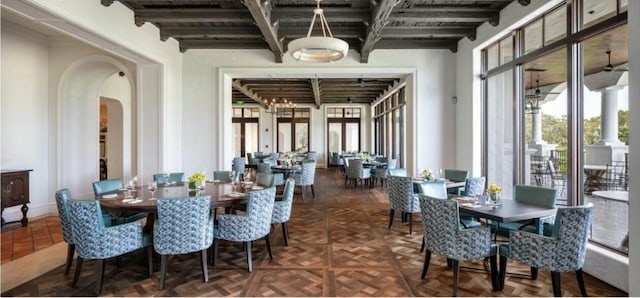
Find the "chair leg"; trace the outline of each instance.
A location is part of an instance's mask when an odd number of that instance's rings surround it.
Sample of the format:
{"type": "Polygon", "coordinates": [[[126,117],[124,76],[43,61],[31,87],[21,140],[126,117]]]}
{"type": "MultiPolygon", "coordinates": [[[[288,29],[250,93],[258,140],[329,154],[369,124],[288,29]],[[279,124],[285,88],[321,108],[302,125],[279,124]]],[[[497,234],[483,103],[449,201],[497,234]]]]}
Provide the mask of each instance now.
{"type": "Polygon", "coordinates": [[[506,273],[507,261],[508,261],[506,256],[501,255],[500,258],[500,263],[499,278],[500,276],[499,290],[503,290],[504,288],[505,281],[506,277],[506,273]]]}
{"type": "Polygon", "coordinates": [[[79,278],[80,273],[82,268],[83,262],[83,258],[79,256],[77,258],[76,264],[76,268],[72,284],[72,287],[75,287],[79,278]]]}
{"type": "Polygon", "coordinates": [[[458,287],[459,277],[459,261],[457,260],[452,260],[453,264],[453,283],[454,281],[453,288],[453,295],[451,296],[457,296],[458,287]]]}
{"type": "Polygon", "coordinates": [[[560,297],[561,295],[561,281],[560,272],[556,272],[552,271],[551,273],[552,281],[553,293],[555,297],[560,297]]]}
{"type": "Polygon", "coordinates": [[[168,259],[168,255],[161,255],[161,270],[160,275],[159,286],[160,290],[164,289],[165,282],[166,276],[168,259]]]}
{"type": "Polygon", "coordinates": [[[147,248],[147,256],[148,274],[150,278],[153,274],[153,246],[151,245],[150,244],[147,248]]]}
{"type": "Polygon", "coordinates": [[[304,198],[305,188],[306,187],[301,185],[300,187],[301,189],[301,194],[303,200],[304,198]]]}
{"type": "Polygon", "coordinates": [[[102,260],[97,260],[96,272],[97,280],[96,291],[97,295],[100,295],[102,288],[104,278],[105,264],[105,259],[100,259],[102,260]]]}
{"type": "Polygon", "coordinates": [[[447,259],[447,267],[448,269],[452,269],[453,267],[452,259],[448,258],[447,259]]]}
{"type": "Polygon", "coordinates": [[[393,221],[394,211],[395,211],[394,209],[390,209],[389,216],[389,222],[388,229],[390,229],[392,225],[393,221]]]}
{"type": "Polygon", "coordinates": [[[412,213],[407,213],[408,217],[409,227],[409,234],[412,234],[412,213]]]}
{"type": "Polygon", "coordinates": [[[498,282],[499,277],[497,261],[497,256],[498,255],[494,254],[489,257],[491,269],[491,274],[492,288],[495,292],[496,291],[500,289],[499,284],[499,280],[498,282]]]}
{"type": "Polygon", "coordinates": [[[265,238],[267,249],[270,259],[273,259],[272,251],[270,241],[270,237],[268,233],[265,237],[265,238]]]}
{"type": "Polygon", "coordinates": [[[312,195],[315,199],[315,195],[314,186],[313,183],[311,186],[310,184],[312,192],[312,195]]]}
{"type": "Polygon", "coordinates": [[[581,294],[583,297],[587,297],[588,295],[586,290],[583,276],[583,272],[581,268],[575,271],[576,275],[581,293],[581,294]]]}
{"type": "Polygon", "coordinates": [[[425,247],[425,239],[423,234],[422,241],[420,252],[422,253],[424,251],[425,247]]]}
{"type": "Polygon", "coordinates": [[[211,248],[212,252],[210,254],[210,263],[213,267],[214,266],[216,261],[217,255],[217,251],[216,240],[214,237],[211,248]]]}
{"type": "Polygon", "coordinates": [[[285,246],[288,246],[288,231],[287,222],[283,222],[281,225],[282,227],[283,237],[285,246]]]}
{"type": "Polygon", "coordinates": [[[73,257],[75,252],[75,244],[68,244],[67,257],[66,262],[65,275],[68,275],[69,272],[73,261],[73,257]]]}
{"type": "Polygon", "coordinates": [[[245,241],[246,252],[247,264],[248,268],[248,272],[252,272],[252,255],[251,250],[252,250],[250,241],[246,242],[245,241]]]}
{"type": "Polygon", "coordinates": [[[424,279],[426,276],[430,262],[431,255],[431,251],[426,249],[425,256],[423,267],[423,270],[421,275],[421,279],[424,279]]]}
{"type": "Polygon", "coordinates": [[[203,280],[206,284],[207,283],[209,278],[208,277],[207,259],[207,249],[203,249],[202,251],[201,249],[201,268],[203,276],[203,280]]]}
{"type": "Polygon", "coordinates": [[[531,279],[533,280],[537,280],[538,274],[538,268],[534,267],[530,267],[531,279]]]}

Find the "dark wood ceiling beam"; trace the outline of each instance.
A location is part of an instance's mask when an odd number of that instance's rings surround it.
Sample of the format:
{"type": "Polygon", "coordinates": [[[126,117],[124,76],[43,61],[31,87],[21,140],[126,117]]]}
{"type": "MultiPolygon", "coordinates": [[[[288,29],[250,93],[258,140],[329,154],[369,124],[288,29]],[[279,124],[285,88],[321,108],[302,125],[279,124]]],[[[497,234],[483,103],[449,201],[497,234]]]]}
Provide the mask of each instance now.
{"type": "Polygon", "coordinates": [[[376,42],[378,42],[382,36],[382,31],[389,21],[389,17],[394,7],[398,2],[395,0],[381,0],[375,7],[371,18],[371,22],[367,29],[367,30],[360,52],[360,63],[368,63],[369,54],[373,51],[376,42]]]}
{"type": "Polygon", "coordinates": [[[208,39],[210,40],[194,39],[185,39],[183,40],[179,40],[180,47],[180,51],[183,52],[189,49],[269,49],[268,45],[264,41],[260,40],[248,40],[244,41],[234,40],[216,40],[208,39]]]}
{"type": "Polygon", "coordinates": [[[256,25],[260,30],[263,36],[274,56],[276,63],[283,63],[283,46],[278,37],[277,23],[271,21],[271,2],[267,1],[261,2],[261,0],[243,0],[242,2],[249,10],[254,20],[256,25]]]}
{"type": "Polygon", "coordinates": [[[390,20],[402,22],[434,22],[457,23],[469,23],[488,22],[494,26],[496,26],[499,22],[499,11],[495,10],[467,10],[451,8],[443,9],[433,9],[417,9],[394,11],[390,17],[390,20]]]}
{"type": "Polygon", "coordinates": [[[451,37],[464,37],[472,35],[475,35],[476,29],[472,26],[467,26],[463,27],[427,27],[429,28],[421,27],[385,27],[382,32],[383,37],[398,38],[408,38],[451,37]]]}
{"type": "Polygon", "coordinates": [[[258,38],[262,37],[260,30],[254,27],[207,27],[203,26],[193,27],[164,27],[160,27],[160,32],[161,38],[167,37],[182,38],[258,38]]]}
{"type": "Polygon", "coordinates": [[[453,52],[457,52],[457,45],[458,41],[453,39],[451,40],[405,40],[381,39],[376,45],[376,49],[448,49],[453,52]]]}
{"type": "MultiPolygon", "coordinates": [[[[359,27],[331,27],[331,30],[334,36],[334,37],[345,38],[360,38],[364,30],[364,26],[359,27]]],[[[289,37],[296,38],[306,36],[308,32],[308,27],[289,27],[291,26],[283,27],[282,24],[279,28],[279,33],[281,37],[289,37]]]]}
{"type": "Polygon", "coordinates": [[[263,108],[268,109],[268,107],[263,101],[261,97],[250,89],[245,86],[243,86],[241,81],[237,79],[232,81],[232,85],[235,89],[251,99],[263,107],[263,108]]]}
{"type": "MultiPolygon", "coordinates": [[[[336,22],[368,22],[370,17],[369,9],[345,8],[337,8],[323,7],[324,14],[327,20],[330,24],[336,22]]],[[[274,8],[271,15],[282,23],[291,22],[299,22],[307,24],[307,29],[313,17],[313,9],[308,7],[295,8],[289,7],[285,8],[274,8]]]]}
{"type": "Polygon", "coordinates": [[[151,22],[160,23],[164,22],[181,23],[190,23],[213,22],[230,23],[234,24],[241,23],[252,23],[253,21],[251,14],[248,11],[240,9],[205,9],[201,8],[193,9],[174,9],[167,8],[155,9],[136,9],[134,15],[136,25],[141,26],[146,22],[151,22]]]}

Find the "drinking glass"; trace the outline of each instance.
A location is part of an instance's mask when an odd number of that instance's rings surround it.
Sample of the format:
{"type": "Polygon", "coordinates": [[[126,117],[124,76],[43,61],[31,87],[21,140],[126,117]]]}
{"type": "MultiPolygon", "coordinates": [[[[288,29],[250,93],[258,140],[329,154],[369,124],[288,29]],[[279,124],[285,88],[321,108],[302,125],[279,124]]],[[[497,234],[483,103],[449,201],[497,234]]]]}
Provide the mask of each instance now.
{"type": "Polygon", "coordinates": [[[200,182],[199,182],[197,187],[198,191],[198,195],[200,195],[204,193],[205,186],[206,182],[204,181],[200,182]]]}
{"type": "Polygon", "coordinates": [[[244,183],[246,184],[246,183],[251,181],[251,177],[249,172],[245,172],[243,176],[244,183]]]}
{"type": "Polygon", "coordinates": [[[154,194],[157,189],[157,182],[154,181],[152,182],[148,185],[148,190],[149,190],[151,194],[151,198],[155,197],[154,196],[154,194]]]}
{"type": "Polygon", "coordinates": [[[237,184],[236,183],[235,171],[233,170],[229,172],[229,178],[230,178],[233,185],[237,184]]]}
{"type": "Polygon", "coordinates": [[[443,170],[441,167],[438,172],[438,178],[440,179],[444,179],[443,170]]]}

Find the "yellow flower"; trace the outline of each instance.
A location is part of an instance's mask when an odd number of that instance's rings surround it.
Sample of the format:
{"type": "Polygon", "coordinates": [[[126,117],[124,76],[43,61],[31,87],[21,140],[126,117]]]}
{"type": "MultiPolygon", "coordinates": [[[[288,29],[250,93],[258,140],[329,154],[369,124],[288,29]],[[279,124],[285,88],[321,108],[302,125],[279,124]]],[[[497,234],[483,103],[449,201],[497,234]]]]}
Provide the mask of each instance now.
{"type": "Polygon", "coordinates": [[[494,194],[501,193],[502,189],[500,186],[494,183],[491,183],[488,188],[487,191],[489,194],[494,194]]]}
{"type": "Polygon", "coordinates": [[[430,180],[434,177],[433,176],[432,171],[428,168],[426,168],[421,170],[421,174],[425,179],[430,180]]]}
{"type": "Polygon", "coordinates": [[[191,183],[200,182],[204,182],[206,179],[206,177],[204,173],[202,172],[197,172],[188,177],[188,181],[191,183]]]}

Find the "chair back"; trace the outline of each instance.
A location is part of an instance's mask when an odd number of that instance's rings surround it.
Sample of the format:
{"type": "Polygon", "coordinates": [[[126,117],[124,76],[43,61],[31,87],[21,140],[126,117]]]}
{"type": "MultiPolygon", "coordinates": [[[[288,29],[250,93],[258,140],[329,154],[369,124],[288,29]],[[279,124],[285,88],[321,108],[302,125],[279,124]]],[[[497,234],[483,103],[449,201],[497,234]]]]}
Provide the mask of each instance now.
{"type": "Polygon", "coordinates": [[[256,184],[267,188],[276,186],[275,185],[275,181],[274,176],[273,174],[262,173],[258,172],[256,175],[256,184]]]}
{"type": "Polygon", "coordinates": [[[234,157],[232,161],[232,170],[234,170],[238,175],[240,174],[244,174],[245,172],[245,158],[243,157],[234,157]]]}
{"type": "Polygon", "coordinates": [[[137,221],[110,227],[105,227],[103,220],[102,213],[99,200],[69,200],[68,204],[74,242],[78,255],[83,258],[88,259],[104,259],[124,254],[144,246],[146,242],[143,238],[142,227],[142,221],[137,221]]]}
{"type": "Polygon", "coordinates": [[[556,204],[557,194],[557,190],[555,189],[531,185],[514,185],[514,200],[519,202],[531,204],[549,208],[554,208],[556,204]]]}
{"type": "Polygon", "coordinates": [[[446,179],[451,181],[460,182],[465,181],[468,177],[468,171],[464,170],[449,169],[445,169],[444,175],[446,179]]]}
{"type": "Polygon", "coordinates": [[[213,179],[225,182],[232,182],[231,171],[214,171],[213,174],[213,179]]]}
{"type": "Polygon", "coordinates": [[[248,164],[250,165],[254,165],[255,163],[254,164],[255,159],[253,157],[252,153],[246,153],[247,161],[248,164]]]}
{"type": "Polygon", "coordinates": [[[427,196],[440,199],[448,199],[446,185],[445,181],[427,181],[420,184],[421,194],[427,196]]]}
{"type": "Polygon", "coordinates": [[[213,223],[210,210],[211,200],[211,196],[193,196],[195,197],[173,198],[163,198],[157,200],[157,220],[154,226],[154,235],[153,240],[154,248],[157,253],[162,255],[175,254],[185,254],[202,250],[211,246],[213,238],[213,223]]]}
{"type": "Polygon", "coordinates": [[[377,156],[373,159],[377,162],[384,163],[388,163],[388,158],[383,156],[377,156]]]}
{"type": "Polygon", "coordinates": [[[315,151],[309,151],[307,154],[307,159],[314,160],[318,159],[317,158],[317,152],[315,151]]]}
{"type": "Polygon", "coordinates": [[[586,253],[586,247],[592,222],[594,210],[592,202],[585,205],[563,208],[559,208],[556,215],[554,226],[551,235],[559,241],[556,250],[556,260],[564,260],[560,263],[561,267],[557,271],[575,271],[583,266],[586,253]]]}
{"type": "Polygon", "coordinates": [[[292,207],[294,191],[295,184],[295,180],[292,178],[288,178],[285,184],[283,194],[281,200],[276,200],[274,206],[272,218],[271,223],[281,223],[286,222],[290,219],[292,207]]]}
{"type": "Polygon", "coordinates": [[[340,158],[340,154],[337,152],[332,152],[331,155],[331,163],[334,165],[343,165],[344,163],[342,159],[340,158]]]}
{"type": "Polygon", "coordinates": [[[156,183],[160,184],[164,184],[168,182],[172,182],[179,183],[184,181],[184,173],[182,172],[176,172],[172,173],[169,173],[168,181],[167,179],[166,181],[163,173],[153,174],[153,179],[156,183]]]}
{"type": "Polygon", "coordinates": [[[68,206],[68,202],[71,198],[70,191],[66,188],[59,190],[55,193],[56,203],[60,220],[63,236],[64,241],[69,244],[74,244],[71,224],[68,206]]]}
{"type": "Polygon", "coordinates": [[[110,179],[97,181],[93,182],[93,186],[94,194],[96,197],[101,196],[107,194],[117,193],[123,186],[122,180],[120,178],[116,178],[114,179],[110,179]]]}
{"type": "Polygon", "coordinates": [[[349,165],[346,170],[346,174],[348,178],[357,178],[362,179],[369,178],[370,176],[370,171],[364,171],[364,160],[360,159],[352,159],[354,160],[350,160],[349,165]]]}
{"type": "Polygon", "coordinates": [[[301,167],[301,171],[300,175],[295,175],[294,177],[296,186],[297,185],[305,186],[314,184],[316,167],[316,161],[310,160],[306,160],[302,162],[301,167]]]}
{"type": "Polygon", "coordinates": [[[247,201],[246,213],[243,215],[225,214],[219,215],[219,230],[217,238],[240,242],[253,241],[264,237],[270,232],[275,198],[275,186],[261,190],[257,190],[248,192],[247,201]]]}
{"type": "Polygon", "coordinates": [[[486,178],[483,176],[484,177],[467,178],[465,182],[465,186],[464,190],[460,195],[466,196],[470,196],[472,197],[484,194],[485,186],[486,182],[486,178]]]}
{"type": "Polygon", "coordinates": [[[413,189],[413,182],[412,177],[394,176],[390,176],[387,178],[388,184],[388,189],[391,209],[398,210],[405,212],[415,212],[419,211],[419,204],[417,198],[414,194],[413,189]]]}
{"type": "Polygon", "coordinates": [[[349,164],[352,159],[351,157],[346,157],[344,158],[343,159],[343,164],[345,168],[345,169],[349,167],[349,164]]]}
{"type": "Polygon", "coordinates": [[[397,159],[388,159],[387,162],[387,169],[393,169],[397,168],[397,159]]]}
{"type": "Polygon", "coordinates": [[[402,176],[406,177],[407,175],[407,169],[405,168],[388,168],[388,172],[390,176],[402,176]]]}
{"type": "Polygon", "coordinates": [[[271,163],[261,162],[257,164],[257,172],[260,173],[272,174],[273,172],[271,168],[271,163]]]}

